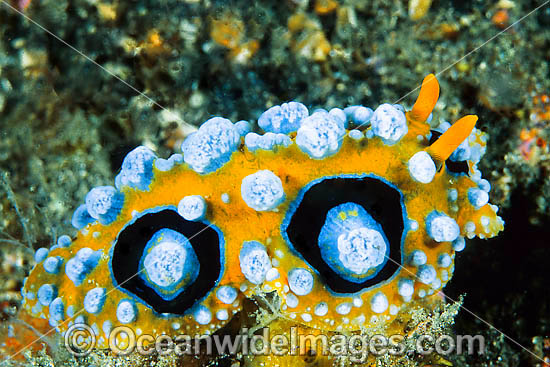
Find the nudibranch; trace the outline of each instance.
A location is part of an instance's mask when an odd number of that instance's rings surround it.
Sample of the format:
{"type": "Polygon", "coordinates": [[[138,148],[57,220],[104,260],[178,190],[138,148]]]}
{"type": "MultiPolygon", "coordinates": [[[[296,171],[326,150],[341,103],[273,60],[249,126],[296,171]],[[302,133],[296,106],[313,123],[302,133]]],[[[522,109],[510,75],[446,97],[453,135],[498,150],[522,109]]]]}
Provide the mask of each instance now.
{"type": "Polygon", "coordinates": [[[488,203],[490,186],[477,167],[485,151],[487,135],[474,127],[478,117],[467,115],[451,125],[445,121],[432,129],[429,122],[440,91],[436,77],[430,74],[423,82],[418,99],[409,112],[400,105],[385,103],[373,110],[363,106],[310,111],[301,102],[291,102],[269,108],[257,119],[263,135],[252,132],[249,122],[212,117],[182,143],[182,153],[159,159],[148,147],[140,146],[127,154],[113,186],[94,187],[74,213],[72,223],[78,230],[76,237],[61,236],[53,247],[36,250],[36,265],[23,286],[24,308],[31,314],[48,320],[61,333],[75,322],[84,322],[96,332],[98,347],[108,347],[108,333],[117,325],[131,326],[138,334],[207,334],[216,332],[241,310],[244,299],[275,291],[280,299],[280,315],[299,324],[327,331],[353,331],[390,323],[405,305],[440,291],[453,276],[455,253],[465,248],[465,237],[491,238],[504,228],[496,206],[488,203]]]}

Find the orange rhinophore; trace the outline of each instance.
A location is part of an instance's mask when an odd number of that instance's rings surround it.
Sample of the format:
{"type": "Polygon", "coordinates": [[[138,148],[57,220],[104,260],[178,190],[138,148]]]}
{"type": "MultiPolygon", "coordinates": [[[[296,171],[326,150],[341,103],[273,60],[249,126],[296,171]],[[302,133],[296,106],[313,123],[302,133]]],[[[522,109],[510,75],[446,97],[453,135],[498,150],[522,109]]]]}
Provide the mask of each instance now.
{"type": "Polygon", "coordinates": [[[430,74],[424,78],[418,98],[413,106],[412,110],[410,112],[410,117],[415,120],[423,122],[427,120],[434,108],[439,96],[439,85],[437,80],[434,74],[430,74]]]}
{"type": "Polygon", "coordinates": [[[439,162],[443,162],[449,158],[450,156],[458,147],[471,133],[475,126],[478,117],[475,115],[468,115],[461,118],[448,129],[440,138],[427,148],[427,151],[433,159],[439,162]]]}
{"type": "Polygon", "coordinates": [[[424,78],[419,95],[411,111],[407,113],[407,117],[411,130],[423,135],[429,131],[429,125],[425,123],[434,108],[439,96],[439,84],[434,74],[429,74],[424,78]]]}

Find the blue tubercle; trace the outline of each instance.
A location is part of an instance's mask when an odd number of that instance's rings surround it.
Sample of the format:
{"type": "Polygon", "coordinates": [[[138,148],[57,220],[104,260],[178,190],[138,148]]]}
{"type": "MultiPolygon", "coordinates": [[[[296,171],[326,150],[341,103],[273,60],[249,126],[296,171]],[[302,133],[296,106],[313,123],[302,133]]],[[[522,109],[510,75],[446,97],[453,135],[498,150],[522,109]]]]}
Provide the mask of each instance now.
{"type": "Polygon", "coordinates": [[[300,149],[314,159],[322,159],[337,153],[341,146],[343,138],[346,132],[344,125],[340,119],[336,118],[328,113],[320,111],[315,113],[303,120],[296,137],[296,143],[300,149]]]}
{"type": "Polygon", "coordinates": [[[414,281],[411,279],[405,278],[398,280],[398,294],[405,298],[407,298],[411,297],[414,293],[414,281]]]}
{"type": "Polygon", "coordinates": [[[199,130],[188,136],[182,145],[182,149],[185,162],[195,171],[202,174],[213,172],[229,161],[232,154],[237,148],[240,141],[240,135],[236,126],[227,119],[219,117],[215,117],[208,120],[200,126],[199,130]]]}
{"type": "Polygon", "coordinates": [[[428,153],[422,150],[414,154],[409,160],[407,165],[410,174],[413,179],[418,182],[425,184],[430,183],[433,179],[437,171],[436,166],[433,160],[428,153]]]}
{"type": "Polygon", "coordinates": [[[119,190],[123,187],[126,186],[144,191],[148,190],[149,185],[153,178],[153,164],[157,157],[153,151],[144,146],[139,146],[127,154],[123,161],[122,167],[120,172],[115,179],[115,185],[119,190]]]}
{"type": "Polygon", "coordinates": [[[256,241],[248,241],[244,242],[239,254],[240,267],[243,274],[247,280],[254,284],[260,284],[265,280],[265,276],[268,270],[271,269],[271,262],[264,245],[256,241]]]}
{"type": "Polygon", "coordinates": [[[36,263],[39,263],[45,260],[48,255],[49,251],[47,248],[40,248],[36,250],[34,257],[34,259],[36,263]]]}
{"type": "Polygon", "coordinates": [[[235,127],[237,130],[239,134],[239,135],[244,136],[252,130],[251,124],[248,121],[242,120],[235,123],[235,127]]]}
{"type": "Polygon", "coordinates": [[[105,288],[97,287],[87,292],[87,293],[84,299],[84,308],[88,313],[95,314],[99,313],[102,309],[105,302],[106,296],[106,292],[105,288]]]}
{"type": "Polygon", "coordinates": [[[112,322],[110,320],[106,320],[102,325],[102,329],[105,334],[108,335],[110,334],[112,327],[112,322]]]}
{"type": "Polygon", "coordinates": [[[432,265],[431,265],[426,264],[419,267],[416,275],[419,281],[424,284],[431,284],[436,279],[437,275],[436,271],[432,265]]]}
{"type": "Polygon", "coordinates": [[[408,260],[409,264],[417,267],[423,265],[427,262],[427,256],[424,251],[420,250],[415,250],[410,253],[408,260]]]}
{"type": "Polygon", "coordinates": [[[347,118],[351,120],[355,126],[367,126],[370,121],[374,111],[370,108],[359,105],[355,105],[353,106],[349,106],[344,109],[345,115],[346,113],[347,118]]]}
{"type": "Polygon", "coordinates": [[[175,163],[173,164],[180,164],[184,162],[183,155],[178,153],[174,153],[176,154],[172,154],[168,159],[170,161],[175,163]]]}
{"type": "Polygon", "coordinates": [[[468,198],[471,204],[477,209],[478,209],[487,204],[489,200],[489,197],[486,191],[482,190],[478,188],[472,188],[468,189],[468,198]]]}
{"type": "Polygon", "coordinates": [[[227,304],[232,304],[235,300],[236,299],[238,294],[236,289],[234,287],[228,286],[222,286],[217,290],[216,295],[219,301],[220,300],[222,303],[227,304]]]}
{"type": "Polygon", "coordinates": [[[246,134],[245,139],[245,144],[250,151],[254,151],[258,149],[269,150],[274,150],[278,146],[282,146],[287,147],[293,143],[289,136],[285,134],[267,132],[263,136],[255,133],[250,133],[246,134]]]}
{"type": "Polygon", "coordinates": [[[453,188],[448,190],[448,199],[453,202],[457,200],[458,198],[458,191],[455,189],[453,188]]]}
{"type": "Polygon", "coordinates": [[[268,170],[261,170],[243,178],[241,186],[241,196],[247,205],[257,211],[266,211],[275,209],[280,204],[284,201],[285,195],[280,178],[272,172],[268,170]]]}
{"type": "Polygon", "coordinates": [[[471,155],[471,151],[469,143],[469,139],[465,139],[456,149],[451,155],[449,158],[452,161],[462,161],[469,160],[471,155]]]}
{"type": "Polygon", "coordinates": [[[370,306],[371,306],[371,310],[376,313],[381,313],[385,312],[389,305],[388,299],[387,298],[385,294],[381,292],[377,292],[371,299],[370,306]]]}
{"type": "Polygon", "coordinates": [[[57,297],[57,290],[56,286],[49,284],[43,284],[39,289],[37,295],[39,303],[43,305],[44,306],[49,306],[52,301],[57,297]]]}
{"type": "Polygon", "coordinates": [[[294,268],[289,272],[288,277],[288,281],[290,289],[297,295],[304,296],[310,293],[313,289],[314,283],[314,279],[312,274],[307,269],[301,268],[294,268]]]}
{"type": "Polygon", "coordinates": [[[478,183],[478,187],[482,190],[488,193],[491,189],[491,185],[488,180],[484,179],[482,179],[477,182],[478,183]]]}
{"type": "Polygon", "coordinates": [[[179,202],[177,210],[180,215],[185,219],[189,221],[198,221],[204,219],[206,212],[207,207],[205,199],[200,195],[190,195],[185,197],[179,202]]]}
{"type": "Polygon", "coordinates": [[[57,297],[50,303],[49,308],[49,315],[50,313],[49,323],[52,327],[56,327],[60,321],[62,321],[64,317],[64,307],[63,300],[61,297],[57,297]]]}
{"type": "Polygon", "coordinates": [[[71,222],[72,226],[79,230],[85,227],[86,225],[95,221],[95,219],[90,216],[87,209],[86,204],[81,204],[75,211],[72,217],[71,222]]]}
{"type": "Polygon", "coordinates": [[[137,309],[136,305],[134,301],[129,299],[125,299],[120,301],[117,307],[116,314],[118,321],[123,324],[127,324],[132,322],[137,319],[137,309]]]}
{"type": "Polygon", "coordinates": [[[43,266],[46,272],[52,274],[58,274],[59,271],[62,263],[62,258],[55,256],[57,257],[49,257],[44,261],[43,266]]]}
{"type": "Polygon", "coordinates": [[[445,268],[449,267],[451,265],[452,261],[452,260],[449,254],[445,253],[439,254],[437,262],[440,267],[445,268]]]}
{"type": "Polygon", "coordinates": [[[460,233],[460,229],[458,225],[454,219],[441,212],[433,210],[426,218],[426,227],[427,233],[431,238],[437,242],[449,242],[454,241],[458,237],[460,233]]]}
{"type": "Polygon", "coordinates": [[[71,237],[67,235],[63,235],[59,237],[57,241],[57,246],[62,247],[68,247],[71,245],[72,241],[71,237]]]}
{"type": "Polygon", "coordinates": [[[318,244],[321,250],[321,256],[330,267],[343,278],[351,282],[360,283],[375,276],[382,268],[386,262],[389,255],[389,243],[379,223],[361,206],[355,203],[349,202],[337,206],[328,211],[325,222],[319,235],[318,244]]]}
{"type": "Polygon", "coordinates": [[[164,172],[168,171],[172,169],[174,165],[174,161],[170,161],[169,159],[157,158],[154,162],[154,167],[160,171],[164,172]]]}
{"type": "Polygon", "coordinates": [[[171,170],[176,164],[179,164],[183,162],[183,155],[179,154],[172,154],[168,159],[158,158],[154,161],[154,167],[158,170],[164,172],[171,170]]]}
{"type": "Polygon", "coordinates": [[[296,102],[288,102],[278,106],[274,106],[265,111],[258,119],[258,124],[265,132],[280,133],[287,134],[298,130],[303,119],[305,119],[308,115],[308,110],[302,103],[296,102]]]}
{"type": "Polygon", "coordinates": [[[140,271],[139,275],[146,283],[152,287],[159,296],[166,300],[171,300],[175,298],[191,284],[195,281],[198,276],[200,269],[200,265],[196,254],[189,240],[183,235],[173,230],[165,228],[157,231],[147,243],[143,251],[139,267],[140,271]]]}
{"type": "Polygon", "coordinates": [[[349,131],[348,136],[349,134],[349,137],[355,140],[359,140],[363,138],[363,133],[359,130],[356,129],[349,131]]]}
{"type": "Polygon", "coordinates": [[[193,315],[197,323],[204,325],[209,324],[212,319],[212,314],[210,310],[210,309],[203,305],[198,304],[193,310],[193,315]]]}
{"type": "Polygon", "coordinates": [[[87,195],[85,201],[87,210],[90,216],[104,225],[108,225],[114,221],[118,215],[124,203],[124,195],[111,186],[100,186],[92,189],[87,195]]]}
{"type": "Polygon", "coordinates": [[[67,316],[71,318],[74,316],[75,312],[75,306],[73,305],[71,305],[67,307],[67,316]]]}
{"type": "Polygon", "coordinates": [[[458,236],[452,243],[452,247],[454,251],[459,252],[464,250],[465,246],[465,241],[464,237],[458,236]]]}
{"type": "Polygon", "coordinates": [[[398,142],[401,138],[407,134],[408,130],[406,119],[404,112],[392,105],[387,103],[379,106],[374,112],[370,120],[374,135],[380,137],[385,144],[392,145],[398,142]]]}
{"type": "Polygon", "coordinates": [[[77,252],[76,256],[67,261],[65,268],[65,272],[68,278],[73,281],[76,286],[79,286],[90,272],[95,268],[101,256],[101,251],[94,251],[89,248],[82,248],[77,252]]]}
{"type": "Polygon", "coordinates": [[[328,113],[332,116],[341,121],[346,129],[347,127],[348,129],[348,117],[344,110],[343,110],[339,108],[332,108],[328,113]]]}

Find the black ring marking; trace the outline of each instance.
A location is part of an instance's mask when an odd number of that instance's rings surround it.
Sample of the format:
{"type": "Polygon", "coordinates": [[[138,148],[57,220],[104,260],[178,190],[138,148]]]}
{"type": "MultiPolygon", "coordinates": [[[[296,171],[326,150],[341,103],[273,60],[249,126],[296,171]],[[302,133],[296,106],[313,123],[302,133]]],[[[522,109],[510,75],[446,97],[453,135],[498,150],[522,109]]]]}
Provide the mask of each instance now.
{"type": "Polygon", "coordinates": [[[312,186],[308,189],[289,222],[286,232],[289,240],[294,247],[311,266],[318,271],[325,284],[335,293],[353,293],[389,279],[398,270],[401,263],[401,240],[404,228],[401,200],[401,194],[395,189],[378,179],[370,177],[362,178],[334,178],[326,179],[312,186]],[[355,283],[344,279],[330,268],[322,258],[320,249],[318,245],[318,237],[326,219],[326,215],[331,208],[346,202],[353,202],[361,206],[382,226],[390,246],[390,258],[376,276],[361,283],[355,283]]]}
{"type": "Polygon", "coordinates": [[[220,252],[220,238],[216,230],[203,223],[188,221],[182,218],[175,210],[167,209],[155,213],[145,214],[120,232],[114,246],[111,261],[111,271],[117,285],[144,301],[158,313],[167,313],[182,315],[198,300],[204,297],[214,288],[222,270],[222,260],[220,252]],[[161,297],[138,275],[140,259],[147,243],[156,232],[164,228],[172,229],[184,235],[190,242],[196,254],[200,264],[200,270],[197,279],[173,300],[166,300],[161,297]]]}

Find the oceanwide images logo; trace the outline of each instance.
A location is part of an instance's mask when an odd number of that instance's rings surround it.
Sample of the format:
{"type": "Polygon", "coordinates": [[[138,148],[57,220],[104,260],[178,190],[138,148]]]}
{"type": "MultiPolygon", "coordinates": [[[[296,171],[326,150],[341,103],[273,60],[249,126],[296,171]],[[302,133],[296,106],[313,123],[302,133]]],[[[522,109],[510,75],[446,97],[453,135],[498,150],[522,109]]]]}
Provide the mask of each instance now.
{"type": "MultiPolygon", "coordinates": [[[[291,327],[287,333],[272,335],[267,327],[250,334],[246,328],[238,335],[190,335],[182,334],[174,336],[163,335],[156,337],[146,334],[137,335],[134,330],[126,326],[118,326],[110,331],[108,339],[109,350],[119,355],[134,353],[149,355],[156,353],[160,355],[237,355],[273,355],[277,356],[294,355],[306,356],[311,354],[329,356],[346,356],[353,362],[364,362],[368,356],[381,356],[387,354],[394,356],[404,355],[413,352],[424,355],[436,353],[441,355],[460,354],[484,354],[485,346],[484,336],[479,335],[443,335],[436,337],[429,335],[421,335],[412,339],[408,339],[401,335],[384,336],[379,334],[367,337],[362,335],[350,335],[300,334],[297,327],[291,327]]],[[[98,340],[95,331],[86,324],[74,324],[65,332],[64,339],[67,350],[77,356],[87,355],[94,349],[98,340]]]]}

